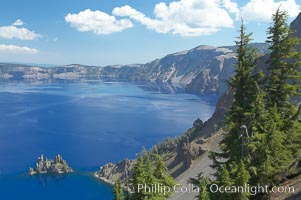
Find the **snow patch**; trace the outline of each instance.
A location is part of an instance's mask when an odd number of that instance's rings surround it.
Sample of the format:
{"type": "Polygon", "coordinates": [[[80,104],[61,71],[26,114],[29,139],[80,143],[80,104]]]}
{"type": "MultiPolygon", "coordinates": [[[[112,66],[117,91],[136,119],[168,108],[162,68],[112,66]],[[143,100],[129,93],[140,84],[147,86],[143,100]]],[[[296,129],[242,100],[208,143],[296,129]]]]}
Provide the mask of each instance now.
{"type": "Polygon", "coordinates": [[[185,55],[190,51],[186,50],[184,51],[178,52],[171,55],[177,56],[180,55],[185,55]]]}
{"type": "Polygon", "coordinates": [[[225,48],[218,48],[214,51],[218,52],[229,53],[233,52],[232,51],[232,50],[225,48]]]}

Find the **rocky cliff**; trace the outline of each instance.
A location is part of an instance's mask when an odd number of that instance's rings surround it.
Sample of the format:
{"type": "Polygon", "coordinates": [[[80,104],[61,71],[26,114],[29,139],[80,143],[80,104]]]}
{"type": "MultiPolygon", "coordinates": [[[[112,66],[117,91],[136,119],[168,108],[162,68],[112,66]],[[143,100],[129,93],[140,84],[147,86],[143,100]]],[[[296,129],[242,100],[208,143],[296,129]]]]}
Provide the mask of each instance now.
{"type": "Polygon", "coordinates": [[[119,179],[124,181],[129,179],[131,175],[132,170],[136,161],[127,159],[126,159],[116,163],[118,164],[109,163],[101,167],[100,166],[100,170],[94,174],[95,177],[100,179],[108,183],[112,184],[119,179]]]}
{"type": "MultiPolygon", "coordinates": [[[[100,75],[103,79],[105,77],[118,80],[146,82],[167,83],[184,86],[186,92],[195,93],[222,93],[227,89],[226,82],[233,73],[236,60],[235,54],[236,46],[216,47],[203,45],[192,49],[168,55],[164,57],[142,65],[120,66],[109,66],[102,68],[100,75]]],[[[269,50],[267,44],[257,43],[252,45],[259,50],[260,53],[265,53],[269,50]]]]}
{"type": "MultiPolygon", "coordinates": [[[[301,41],[301,14],[300,12],[298,16],[293,22],[292,22],[290,26],[291,28],[294,32],[295,37],[296,37],[300,38],[301,41]]],[[[301,42],[298,47],[298,50],[301,50],[301,42]]]]}
{"type": "MultiPolygon", "coordinates": [[[[5,81],[47,82],[66,80],[97,79],[136,82],[154,83],[165,86],[168,85],[166,89],[175,90],[178,86],[182,88],[187,92],[192,93],[218,93],[222,94],[227,88],[226,81],[232,74],[234,70],[234,63],[236,62],[235,51],[235,46],[221,47],[203,46],[199,46],[190,50],[176,53],[168,55],[160,59],[155,60],[145,64],[137,65],[114,65],[102,67],[94,66],[87,66],[74,64],[70,65],[54,67],[46,67],[32,66],[17,64],[0,63],[0,80],[5,81]]],[[[253,45],[262,52],[267,52],[267,45],[259,43],[253,45]]]]}
{"type": "Polygon", "coordinates": [[[75,65],[75,64],[63,66],[55,67],[46,67],[32,66],[19,64],[0,63],[0,79],[7,81],[25,81],[30,82],[34,81],[39,82],[39,81],[43,82],[50,81],[54,79],[70,80],[85,79],[93,78],[94,79],[98,78],[101,68],[93,66],[75,65]]]}

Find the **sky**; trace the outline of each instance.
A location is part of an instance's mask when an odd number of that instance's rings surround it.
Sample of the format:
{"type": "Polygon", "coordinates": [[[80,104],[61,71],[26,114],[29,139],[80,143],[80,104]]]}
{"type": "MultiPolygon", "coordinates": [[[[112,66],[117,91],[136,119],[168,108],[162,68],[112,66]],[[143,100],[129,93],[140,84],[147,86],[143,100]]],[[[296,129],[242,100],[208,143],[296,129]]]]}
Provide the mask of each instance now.
{"type": "Polygon", "coordinates": [[[162,0],[25,0],[0,0],[0,62],[7,62],[64,65],[69,64],[80,64],[102,66],[113,64],[131,64],[146,63],[155,59],[161,58],[168,54],[190,49],[200,45],[210,45],[215,46],[234,45],[242,19],[246,22],[247,32],[253,32],[253,42],[264,42],[266,38],[266,33],[272,15],[278,7],[288,12],[288,23],[295,19],[301,10],[301,0],[162,0]]]}

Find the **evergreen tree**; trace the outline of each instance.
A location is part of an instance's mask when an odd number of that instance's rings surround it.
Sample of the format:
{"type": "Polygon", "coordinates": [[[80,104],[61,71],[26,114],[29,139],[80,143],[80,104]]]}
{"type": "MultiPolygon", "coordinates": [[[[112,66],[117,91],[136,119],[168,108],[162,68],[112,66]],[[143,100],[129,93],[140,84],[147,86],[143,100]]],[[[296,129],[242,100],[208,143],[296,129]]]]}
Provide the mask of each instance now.
{"type": "Polygon", "coordinates": [[[114,187],[114,191],[113,189],[114,196],[114,200],[124,200],[124,197],[122,185],[120,179],[119,179],[115,182],[114,187]]]}
{"type": "Polygon", "coordinates": [[[131,187],[132,191],[131,198],[133,200],[143,200],[145,197],[145,192],[143,191],[138,191],[138,188],[139,184],[145,184],[145,174],[143,157],[140,154],[137,159],[137,161],[132,172],[132,176],[130,182],[131,187]]]}
{"type": "MultiPolygon", "coordinates": [[[[301,126],[300,119],[301,107],[297,108],[296,102],[294,102],[295,97],[300,96],[301,69],[301,53],[294,50],[298,43],[297,39],[292,37],[292,32],[286,22],[287,18],[287,14],[278,9],[272,19],[272,24],[268,32],[269,36],[267,41],[270,45],[271,52],[268,63],[269,65],[265,78],[261,71],[255,71],[256,63],[256,56],[253,50],[249,48],[250,38],[251,34],[246,34],[244,25],[241,26],[239,39],[236,43],[238,47],[237,52],[238,62],[236,66],[235,74],[229,82],[229,86],[234,90],[233,101],[225,121],[225,134],[223,139],[220,144],[221,149],[221,153],[211,153],[210,156],[213,161],[213,166],[218,170],[215,174],[217,183],[221,186],[236,185],[243,186],[248,183],[252,185],[267,185],[271,187],[278,184],[290,174],[298,172],[298,163],[300,163],[301,153],[301,126]]],[[[222,193],[216,199],[246,199],[251,198],[248,193],[240,192],[236,194],[222,193]]],[[[255,197],[261,199],[264,195],[255,197]]]]}
{"type": "Polygon", "coordinates": [[[270,51],[271,49],[270,57],[268,61],[269,66],[268,71],[269,76],[267,82],[266,91],[267,89],[267,102],[269,107],[276,105],[284,119],[289,117],[296,112],[296,111],[291,101],[293,96],[300,96],[300,82],[301,78],[300,73],[301,65],[300,61],[301,57],[301,52],[296,51],[296,47],[300,41],[298,39],[293,37],[293,33],[288,24],[287,23],[288,14],[284,11],[281,11],[279,7],[278,9],[272,18],[272,23],[268,30],[268,36],[267,43],[270,44],[270,51]]]}
{"type": "MultiPolygon", "coordinates": [[[[250,174],[249,173],[246,169],[243,161],[241,159],[239,166],[237,167],[239,167],[237,171],[237,176],[235,182],[236,182],[235,184],[236,186],[245,187],[246,184],[248,184],[250,178],[250,174]]],[[[242,192],[240,189],[236,195],[235,193],[236,199],[243,200],[247,200],[250,198],[248,198],[250,194],[246,191],[243,190],[242,192]]]]}
{"type": "Polygon", "coordinates": [[[197,176],[197,178],[190,178],[189,183],[193,184],[196,190],[196,188],[198,188],[200,192],[199,193],[196,197],[198,200],[210,200],[210,194],[208,186],[209,185],[211,181],[207,178],[203,176],[203,173],[199,173],[197,176]]]}
{"type": "Polygon", "coordinates": [[[163,179],[166,175],[167,177],[167,171],[163,160],[161,156],[157,154],[155,154],[156,158],[155,168],[154,172],[154,176],[158,179],[163,179]]]}
{"type": "Polygon", "coordinates": [[[256,92],[256,87],[257,75],[254,75],[254,71],[256,66],[256,54],[254,49],[250,48],[251,34],[246,34],[246,29],[243,22],[240,29],[240,34],[237,42],[236,40],[237,50],[237,55],[238,61],[236,65],[235,74],[229,81],[229,85],[234,91],[233,99],[233,103],[229,111],[225,121],[226,133],[221,143],[222,157],[229,159],[228,162],[234,162],[238,163],[243,155],[241,155],[242,146],[240,137],[241,133],[241,128],[244,124],[249,131],[252,127],[252,121],[255,117],[254,108],[253,104],[256,92]]]}
{"type": "MultiPolygon", "coordinates": [[[[156,179],[158,184],[163,184],[161,185],[166,186],[170,188],[171,189],[174,187],[175,183],[174,179],[168,174],[167,169],[163,160],[161,156],[157,154],[154,156],[156,157],[155,161],[155,165],[154,176],[156,179]]],[[[169,197],[172,193],[172,189],[171,191],[165,194],[158,194],[158,196],[165,197],[165,198],[169,197]]]]}
{"type": "MultiPolygon", "coordinates": [[[[234,90],[233,101],[225,121],[225,132],[224,137],[220,144],[222,153],[218,153],[212,154],[214,164],[217,169],[216,177],[217,179],[217,183],[221,186],[231,186],[239,184],[242,186],[251,181],[250,171],[253,175],[257,174],[257,166],[254,165],[253,161],[258,155],[258,146],[262,142],[260,138],[252,137],[258,132],[262,132],[263,136],[265,134],[266,128],[264,124],[267,113],[265,109],[265,92],[260,88],[260,84],[264,76],[260,70],[255,71],[257,58],[256,51],[250,47],[251,35],[246,33],[246,29],[242,21],[242,24],[240,30],[240,34],[236,42],[237,48],[237,54],[238,62],[237,62],[234,76],[229,80],[229,86],[234,90]],[[227,159],[223,163],[217,162],[218,158],[227,159]]],[[[233,199],[248,199],[248,194],[242,192],[237,193],[223,193],[219,194],[218,199],[228,200],[233,199]]],[[[254,177],[253,183],[258,182],[254,177]]]]}
{"type": "Polygon", "coordinates": [[[268,142],[267,147],[271,147],[265,151],[273,155],[267,158],[265,168],[269,173],[271,177],[267,177],[270,183],[277,183],[287,175],[295,162],[300,159],[301,139],[301,132],[300,121],[298,121],[300,113],[300,106],[298,110],[296,105],[293,101],[295,97],[300,96],[301,66],[301,52],[296,51],[296,46],[300,43],[298,39],[293,37],[293,33],[290,29],[287,23],[287,13],[278,9],[272,18],[272,24],[269,28],[268,33],[269,34],[267,42],[270,46],[271,53],[268,62],[268,77],[266,85],[267,99],[267,106],[270,112],[271,120],[270,119],[271,130],[267,137],[268,142]]]}
{"type": "Polygon", "coordinates": [[[208,185],[208,183],[210,183],[209,179],[205,177],[203,181],[201,182],[199,186],[201,190],[201,193],[197,196],[198,200],[210,200],[210,192],[209,192],[207,187],[208,185]]]}
{"type": "Polygon", "coordinates": [[[137,161],[133,170],[132,175],[130,182],[132,189],[132,194],[127,197],[128,199],[135,200],[142,200],[146,199],[153,200],[164,200],[172,194],[172,191],[165,194],[164,191],[159,190],[153,191],[148,189],[144,190],[145,189],[138,191],[138,185],[141,184],[145,185],[149,187],[155,187],[155,185],[162,187],[166,186],[172,188],[175,184],[173,179],[167,172],[165,165],[161,156],[148,152],[144,149],[141,154],[138,155],[137,161]]]}
{"type": "MultiPolygon", "coordinates": [[[[220,173],[218,178],[219,178],[218,180],[219,186],[227,187],[228,186],[233,186],[233,179],[231,179],[229,171],[228,171],[226,166],[223,166],[221,171],[218,173],[220,173]]],[[[233,194],[229,193],[222,193],[218,194],[218,199],[223,200],[232,200],[233,198],[233,194]]]]}
{"type": "MultiPolygon", "coordinates": [[[[234,76],[229,80],[229,86],[234,90],[233,101],[225,121],[225,132],[224,137],[220,144],[222,152],[216,156],[227,160],[223,163],[215,163],[218,170],[216,174],[217,181],[220,186],[229,186],[237,183],[238,174],[242,178],[246,178],[247,171],[242,171],[242,165],[245,169],[246,166],[250,167],[250,161],[251,157],[249,147],[250,138],[256,128],[260,123],[256,118],[258,114],[256,111],[260,105],[264,107],[264,103],[259,102],[261,93],[258,90],[259,87],[258,82],[262,77],[262,73],[260,72],[255,73],[257,55],[256,57],[256,51],[250,47],[251,33],[247,34],[246,30],[243,21],[240,30],[240,34],[236,42],[237,48],[237,54],[238,62],[237,62],[234,76]],[[232,169],[229,172],[228,169],[232,169]],[[240,173],[244,172],[244,174],[240,174],[240,173]]],[[[237,199],[240,194],[241,198],[244,194],[224,193],[219,194],[219,199],[229,200],[232,199],[237,199]]]]}
{"type": "Polygon", "coordinates": [[[124,200],[130,200],[131,198],[129,191],[125,191],[125,195],[124,200]]]}
{"type": "MultiPolygon", "coordinates": [[[[155,185],[157,182],[157,181],[154,175],[154,169],[152,167],[151,160],[150,162],[151,157],[150,153],[148,153],[145,149],[144,151],[144,169],[145,173],[144,178],[145,182],[144,182],[147,186],[151,187],[155,185]]],[[[152,191],[147,191],[145,194],[145,199],[154,199],[157,195],[157,193],[152,191]]]]}
{"type": "Polygon", "coordinates": [[[262,88],[261,89],[257,83],[257,88],[256,97],[254,100],[254,119],[252,123],[252,136],[248,145],[249,153],[250,154],[248,160],[249,164],[248,169],[251,175],[250,180],[250,185],[255,185],[259,184],[264,185],[264,184],[261,180],[263,179],[263,175],[260,171],[262,164],[266,161],[267,144],[268,140],[267,139],[267,133],[271,131],[270,128],[271,123],[269,111],[266,110],[265,103],[266,94],[262,88]]]}
{"type": "Polygon", "coordinates": [[[258,172],[261,183],[267,185],[273,185],[278,184],[286,176],[285,172],[288,167],[292,162],[293,158],[289,148],[286,147],[286,134],[282,129],[284,122],[281,117],[277,110],[278,110],[276,104],[274,107],[270,108],[269,113],[267,128],[267,132],[265,136],[264,140],[260,145],[262,146],[263,152],[261,152],[261,156],[265,159],[263,159],[258,172]]]}

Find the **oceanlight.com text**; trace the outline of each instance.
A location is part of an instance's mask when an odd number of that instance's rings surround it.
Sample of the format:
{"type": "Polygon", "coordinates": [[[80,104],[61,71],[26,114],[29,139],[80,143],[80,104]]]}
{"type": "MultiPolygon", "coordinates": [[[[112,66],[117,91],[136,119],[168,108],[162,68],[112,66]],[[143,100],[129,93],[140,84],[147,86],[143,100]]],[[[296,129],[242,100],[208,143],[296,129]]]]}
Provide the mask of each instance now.
{"type": "Polygon", "coordinates": [[[206,188],[209,187],[209,191],[213,193],[248,193],[252,195],[256,195],[260,193],[293,193],[295,192],[295,188],[292,186],[274,186],[271,188],[268,186],[262,186],[258,185],[256,186],[252,186],[248,184],[246,184],[243,186],[220,186],[216,184],[211,184],[213,185],[206,186],[206,188]]]}

